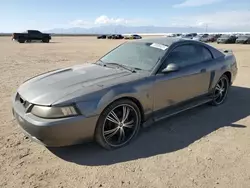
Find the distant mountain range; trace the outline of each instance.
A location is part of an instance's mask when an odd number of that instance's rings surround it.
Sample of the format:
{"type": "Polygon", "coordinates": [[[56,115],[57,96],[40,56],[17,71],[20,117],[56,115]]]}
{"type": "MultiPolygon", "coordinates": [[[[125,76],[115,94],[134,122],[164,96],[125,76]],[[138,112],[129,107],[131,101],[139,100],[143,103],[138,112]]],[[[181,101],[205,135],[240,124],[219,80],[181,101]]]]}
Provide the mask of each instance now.
{"type": "MultiPolygon", "coordinates": [[[[57,28],[49,30],[40,30],[43,32],[54,34],[59,34],[65,35],[63,34],[76,35],[84,35],[109,34],[137,34],[135,33],[148,35],[157,34],[162,33],[160,34],[173,33],[202,33],[206,32],[205,28],[197,27],[171,27],[149,26],[135,26],[113,25],[106,25],[104,26],[95,27],[89,28],[76,27],[68,28],[57,28]]],[[[215,29],[209,28],[208,34],[209,33],[219,33],[236,32],[240,32],[240,31],[224,29],[215,29]]],[[[11,33],[0,33],[0,36],[9,35],[11,35],[11,33]]]]}
{"type": "MultiPolygon", "coordinates": [[[[109,34],[113,33],[112,34],[139,33],[190,33],[195,32],[199,33],[201,32],[205,32],[205,29],[196,27],[168,27],[148,26],[133,26],[113,25],[109,25],[107,26],[103,26],[88,28],[75,27],[71,28],[57,28],[45,31],[44,32],[59,34],[109,34]]],[[[216,32],[211,30],[208,32],[216,32]]]]}

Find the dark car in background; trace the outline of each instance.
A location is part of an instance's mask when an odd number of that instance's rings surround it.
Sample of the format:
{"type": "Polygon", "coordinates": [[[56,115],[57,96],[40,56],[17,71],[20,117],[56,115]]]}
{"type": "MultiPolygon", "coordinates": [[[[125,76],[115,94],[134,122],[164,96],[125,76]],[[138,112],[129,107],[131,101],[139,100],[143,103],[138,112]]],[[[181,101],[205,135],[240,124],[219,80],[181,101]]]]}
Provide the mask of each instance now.
{"type": "Polygon", "coordinates": [[[192,39],[198,35],[197,33],[191,33],[187,34],[183,34],[181,37],[182,38],[188,39],[192,39]]]}
{"type": "Polygon", "coordinates": [[[107,35],[106,37],[107,39],[111,39],[113,35],[107,35]]]}
{"type": "Polygon", "coordinates": [[[250,35],[241,35],[243,36],[239,36],[236,40],[236,43],[245,44],[250,44],[250,35]]]}
{"type": "Polygon", "coordinates": [[[227,44],[231,44],[235,43],[235,42],[237,38],[236,36],[232,35],[222,35],[217,39],[217,43],[219,44],[222,43],[227,44]]]}
{"type": "Polygon", "coordinates": [[[216,40],[222,36],[222,34],[214,34],[211,36],[214,36],[215,40],[216,41],[218,41],[216,40]]]}
{"type": "Polygon", "coordinates": [[[120,34],[113,34],[111,35],[110,35],[106,38],[111,39],[123,39],[125,37],[120,34]]]}
{"type": "Polygon", "coordinates": [[[107,35],[100,35],[96,37],[98,38],[96,39],[106,39],[107,37],[107,35]]]}
{"type": "Polygon", "coordinates": [[[17,42],[21,43],[36,41],[41,41],[45,43],[49,43],[51,39],[51,35],[46,33],[43,33],[37,30],[28,30],[22,33],[13,33],[12,36],[12,40],[19,41],[17,42]]]}
{"type": "Polygon", "coordinates": [[[210,35],[208,35],[204,37],[202,37],[200,41],[203,42],[213,42],[217,41],[217,39],[222,35],[216,34],[217,35],[212,34],[210,35]]]}
{"type": "Polygon", "coordinates": [[[207,35],[209,36],[203,37],[199,40],[202,42],[214,42],[215,40],[213,36],[211,35],[207,35]]]}

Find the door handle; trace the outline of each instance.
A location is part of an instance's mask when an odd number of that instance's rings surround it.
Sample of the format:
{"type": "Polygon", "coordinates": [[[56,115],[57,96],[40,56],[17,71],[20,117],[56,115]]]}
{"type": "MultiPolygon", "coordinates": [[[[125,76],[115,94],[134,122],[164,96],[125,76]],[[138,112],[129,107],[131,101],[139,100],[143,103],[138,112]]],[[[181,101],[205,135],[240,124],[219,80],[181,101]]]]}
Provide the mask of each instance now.
{"type": "Polygon", "coordinates": [[[201,69],[200,73],[201,72],[202,73],[206,72],[206,69],[201,69]]]}

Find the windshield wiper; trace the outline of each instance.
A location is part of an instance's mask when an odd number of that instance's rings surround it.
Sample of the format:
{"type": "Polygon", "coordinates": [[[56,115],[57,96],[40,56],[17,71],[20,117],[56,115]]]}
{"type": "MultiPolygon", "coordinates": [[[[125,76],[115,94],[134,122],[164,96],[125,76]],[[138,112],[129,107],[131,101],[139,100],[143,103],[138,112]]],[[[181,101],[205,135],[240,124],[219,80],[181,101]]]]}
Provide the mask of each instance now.
{"type": "Polygon", "coordinates": [[[133,67],[134,70],[143,70],[141,68],[133,67]]]}
{"type": "Polygon", "coordinates": [[[135,70],[128,67],[124,65],[117,63],[105,63],[104,66],[109,65],[113,65],[121,67],[124,69],[128,70],[133,73],[136,72],[135,70]]]}
{"type": "Polygon", "coordinates": [[[101,60],[99,60],[94,63],[101,66],[102,66],[106,63],[101,60]],[[102,63],[99,63],[100,62],[102,63]]]}

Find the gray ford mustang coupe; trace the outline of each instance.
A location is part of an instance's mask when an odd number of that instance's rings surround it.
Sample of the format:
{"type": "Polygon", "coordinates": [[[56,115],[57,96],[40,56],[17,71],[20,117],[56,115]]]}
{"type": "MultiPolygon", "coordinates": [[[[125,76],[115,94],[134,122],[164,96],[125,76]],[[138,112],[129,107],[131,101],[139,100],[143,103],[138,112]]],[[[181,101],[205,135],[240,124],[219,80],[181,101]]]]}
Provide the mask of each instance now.
{"type": "Polygon", "coordinates": [[[126,42],[113,49],[94,63],[88,63],[67,68],[56,70],[39,75],[24,82],[17,90],[12,100],[13,114],[24,132],[33,140],[48,147],[57,147],[77,144],[93,140],[106,149],[114,149],[122,147],[129,143],[137,134],[140,128],[151,125],[155,122],[206,103],[216,106],[221,104],[225,101],[230,87],[235,79],[238,70],[235,56],[232,51],[218,50],[204,43],[187,39],[162,37],[162,38],[143,39],[138,41],[126,42]]]}

